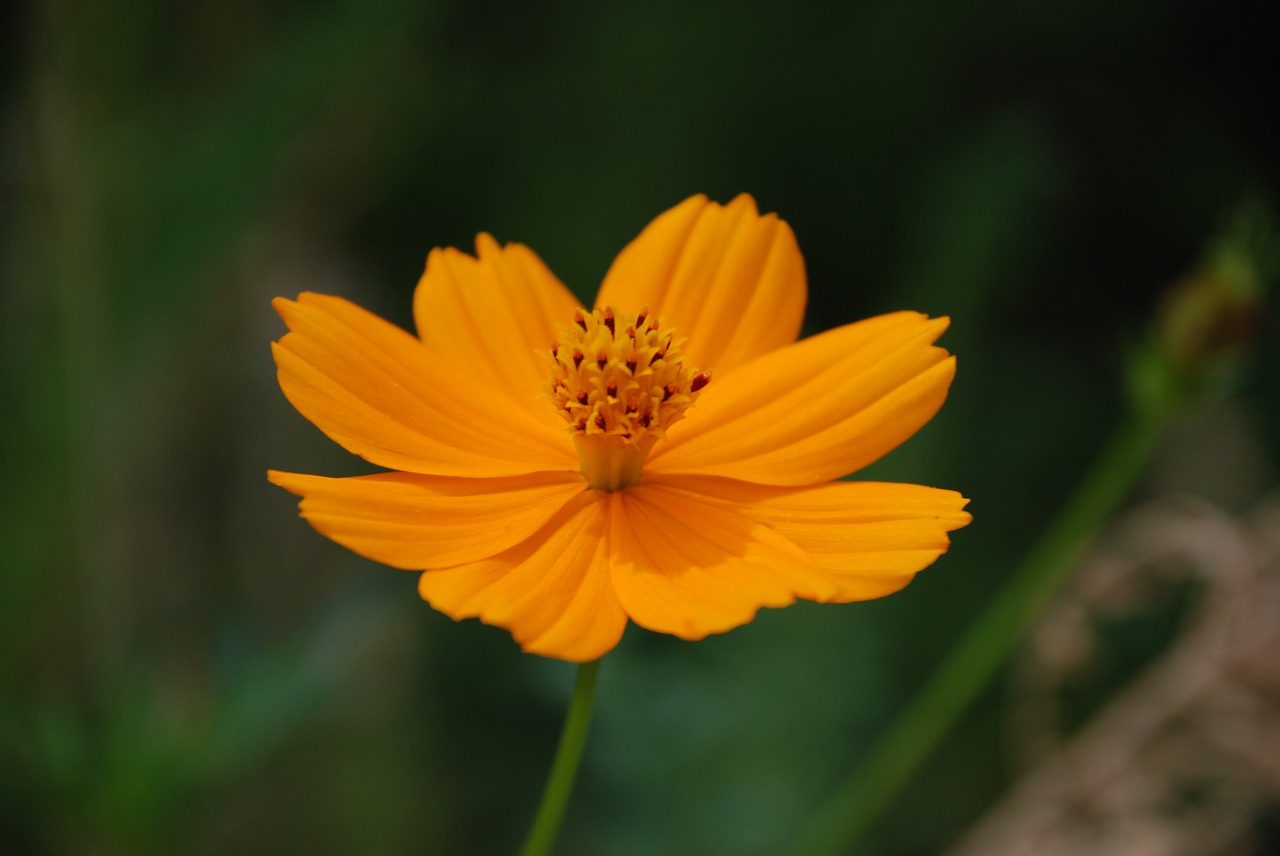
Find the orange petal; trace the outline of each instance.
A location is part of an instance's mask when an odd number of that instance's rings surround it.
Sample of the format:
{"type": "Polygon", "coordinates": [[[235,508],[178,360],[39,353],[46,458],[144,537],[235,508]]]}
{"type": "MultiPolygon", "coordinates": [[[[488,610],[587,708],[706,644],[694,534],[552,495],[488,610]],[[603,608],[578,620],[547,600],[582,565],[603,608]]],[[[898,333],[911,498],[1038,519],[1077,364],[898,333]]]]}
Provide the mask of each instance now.
{"type": "Polygon", "coordinates": [[[843,326],[763,356],[727,376],[713,378],[685,419],[670,429],[668,441],[657,446],[646,465],[646,471],[710,474],[767,484],[788,485],[818,484],[842,476],[869,464],[900,444],[930,419],[942,404],[954,374],[954,358],[932,344],[947,326],[947,318],[929,319],[917,313],[899,312],[843,326]]]}
{"type": "Polygon", "coordinates": [[[807,553],[820,566],[831,571],[838,590],[828,601],[844,602],[882,597],[900,589],[945,551],[950,544],[947,533],[968,524],[972,517],[962,509],[969,501],[954,491],[907,484],[860,482],[836,482],[805,488],[774,487],[701,476],[672,476],[653,480],[673,490],[690,491],[709,502],[719,503],[772,529],[807,553]]]}
{"type": "Polygon", "coordinates": [[[583,663],[601,657],[616,645],[625,627],[626,617],[615,594],[608,568],[608,545],[605,539],[607,498],[603,491],[584,491],[570,500],[544,527],[521,544],[485,560],[423,573],[418,587],[421,594],[432,606],[456,619],[479,617],[483,622],[507,628],[527,652],[583,663]]]}
{"type": "Polygon", "coordinates": [[[302,414],[343,447],[376,464],[390,468],[435,475],[490,477],[553,469],[577,469],[576,455],[563,427],[535,415],[529,408],[511,405],[509,397],[493,394],[437,362],[431,351],[412,335],[343,299],[304,292],[296,302],[278,299],[273,303],[292,331],[273,345],[279,381],[286,396],[302,414]]]}
{"type": "Polygon", "coordinates": [[[689,365],[721,374],[763,353],[793,342],[799,334],[807,293],[804,264],[791,228],[774,214],[760,216],[751,197],[742,193],[725,207],[709,201],[705,196],[695,196],[659,216],[619,254],[604,280],[595,306],[610,305],[635,310],[644,306],[688,339],[683,349],[689,365]]]}
{"type": "Polygon", "coordinates": [[[562,429],[563,423],[548,404],[538,398],[547,371],[535,352],[552,347],[557,324],[570,324],[579,303],[533,251],[519,243],[500,247],[489,234],[481,234],[476,239],[477,257],[452,248],[432,250],[414,296],[414,315],[421,339],[443,363],[472,376],[484,389],[501,390],[562,429]]]}
{"type": "Polygon", "coordinates": [[[610,545],[612,578],[619,598],[633,621],[649,629],[695,640],[751,621],[760,606],[783,607],[799,597],[828,601],[838,593],[831,578],[794,545],[770,529],[736,513],[721,504],[658,484],[644,484],[610,494],[610,545]]]}
{"type": "Polygon", "coordinates": [[[270,481],[301,497],[300,513],[320,533],[363,556],[400,569],[421,570],[480,560],[511,548],[537,531],[569,500],[586,488],[581,474],[553,472],[492,479],[447,478],[406,473],[389,473],[349,478],[335,478],[270,471],[270,481]]]}

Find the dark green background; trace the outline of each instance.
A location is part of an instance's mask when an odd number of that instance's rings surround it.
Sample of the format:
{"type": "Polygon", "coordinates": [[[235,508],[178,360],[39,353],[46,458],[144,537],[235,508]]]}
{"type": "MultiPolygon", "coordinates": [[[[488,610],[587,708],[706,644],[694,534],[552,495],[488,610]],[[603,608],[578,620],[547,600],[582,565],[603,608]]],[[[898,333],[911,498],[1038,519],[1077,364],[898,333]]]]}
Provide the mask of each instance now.
{"type": "MultiPolygon", "coordinates": [[[[848,4],[407,2],[68,2],[25,5],[5,13],[2,218],[0,588],[0,840],[16,853],[496,853],[512,851],[534,809],[572,679],[571,666],[522,655],[504,631],[447,620],[417,599],[414,576],[378,568],[312,533],[265,469],[340,474],[368,471],[294,413],[277,389],[267,344],[284,332],[268,301],[308,289],[342,294],[407,325],[413,288],[431,246],[469,246],[479,230],[529,244],[587,301],[613,256],[653,216],[696,191],[724,201],[743,190],[793,225],[809,265],[809,332],[904,307],[954,318],[944,344],[959,356],[959,375],[943,413],[871,475],[955,488],[971,497],[975,521],[943,559],[904,593],[876,603],[769,611],[736,632],[692,645],[632,628],[603,667],[596,721],[561,845],[562,854],[747,854],[780,852],[1008,574],[1120,416],[1122,357],[1145,336],[1162,291],[1198,263],[1206,242],[1239,204],[1274,201],[1280,140],[1273,39],[1250,7],[1202,2],[865,2],[848,4]]],[[[1008,783],[997,686],[874,831],[863,853],[939,853],[1008,783]]],[[[1266,337],[1232,393],[1186,425],[1201,464],[1248,445],[1251,464],[1202,484],[1167,460],[1141,495],[1180,487],[1239,510],[1275,483],[1277,347],[1266,337]],[[1242,428],[1225,437],[1211,427],[1224,411],[1242,428]]]]}

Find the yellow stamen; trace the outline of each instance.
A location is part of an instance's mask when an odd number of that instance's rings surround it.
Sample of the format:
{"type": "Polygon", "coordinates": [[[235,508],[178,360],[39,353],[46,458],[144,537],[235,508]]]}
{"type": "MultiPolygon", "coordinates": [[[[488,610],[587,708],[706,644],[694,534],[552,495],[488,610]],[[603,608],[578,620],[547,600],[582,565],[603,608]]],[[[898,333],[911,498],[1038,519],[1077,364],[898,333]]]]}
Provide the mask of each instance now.
{"type": "Polygon", "coordinates": [[[710,381],[710,373],[685,367],[680,349],[685,340],[650,316],[647,307],[634,314],[609,306],[589,313],[578,309],[572,323],[560,326],[557,341],[547,353],[551,371],[546,389],[553,405],[566,421],[578,451],[582,471],[592,488],[612,490],[639,483],[641,466],[654,445],[697,399],[700,390],[710,381]]]}

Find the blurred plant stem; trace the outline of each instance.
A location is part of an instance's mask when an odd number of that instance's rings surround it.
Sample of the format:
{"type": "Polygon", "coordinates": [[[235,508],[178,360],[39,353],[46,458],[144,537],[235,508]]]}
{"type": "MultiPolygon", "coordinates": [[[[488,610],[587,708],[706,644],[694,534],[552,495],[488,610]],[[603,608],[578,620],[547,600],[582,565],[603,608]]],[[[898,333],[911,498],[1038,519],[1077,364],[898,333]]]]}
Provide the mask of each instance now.
{"type": "Polygon", "coordinates": [[[92,154],[100,142],[88,117],[74,43],[62,33],[67,24],[56,9],[46,7],[35,37],[42,63],[34,69],[33,127],[41,153],[42,179],[48,202],[39,231],[38,264],[51,288],[57,334],[48,357],[67,418],[60,452],[66,497],[65,535],[75,566],[80,569],[86,651],[94,665],[101,668],[124,658],[125,629],[132,617],[121,587],[112,583],[120,577],[113,533],[120,529],[120,493],[115,436],[105,423],[114,411],[109,392],[117,386],[109,344],[107,283],[104,276],[102,178],[92,154]]]}
{"type": "Polygon", "coordinates": [[[557,834],[571,793],[581,757],[590,721],[600,660],[579,665],[573,693],[563,729],[544,793],[532,826],[520,852],[521,856],[544,856],[550,852],[557,834]]]}
{"type": "Polygon", "coordinates": [[[1129,412],[1057,516],[982,615],[955,644],[924,685],[859,766],[824,804],[790,853],[794,856],[824,856],[850,853],[868,828],[903,788],[947,732],[998,671],[1072,570],[1095,534],[1121,504],[1173,416],[1184,405],[1214,393],[1249,343],[1261,305],[1259,261],[1267,247],[1258,247],[1259,236],[1270,232],[1246,211],[1233,222],[1227,235],[1212,242],[1209,255],[1198,271],[1171,290],[1146,344],[1129,355],[1125,376],[1129,412]]]}
{"type": "Polygon", "coordinates": [[[948,730],[999,669],[1037,615],[1069,573],[1095,531],[1117,507],[1152,450],[1166,421],[1164,411],[1135,412],[1118,430],[1056,520],[982,616],[956,644],[904,712],[900,714],[861,765],[832,796],[803,835],[793,853],[808,856],[849,853],[874,819],[885,809],[948,730]]]}
{"type": "MultiPolygon", "coordinates": [[[[351,86],[391,77],[408,22],[434,14],[433,6],[402,0],[338,0],[315,9],[250,15],[236,40],[204,39],[205,31],[239,32],[241,10],[208,4],[178,9],[152,1],[121,4],[44,0],[16,19],[15,50],[4,80],[17,86],[13,130],[4,143],[13,185],[0,252],[4,272],[1,391],[18,402],[6,408],[5,504],[0,525],[0,846],[2,852],[28,852],[13,831],[30,837],[32,852],[61,852],[76,842],[95,852],[147,854],[179,851],[200,805],[265,759],[319,715],[313,700],[326,683],[299,664],[300,655],[252,649],[261,664],[227,669],[204,633],[236,601],[224,592],[238,578],[222,531],[235,477],[228,474],[203,493],[205,462],[224,459],[229,443],[213,425],[177,441],[168,414],[187,405],[216,407],[221,380],[200,355],[216,329],[221,366],[235,364],[231,318],[252,318],[218,278],[269,221],[302,149],[348,107],[351,86]]],[[[361,120],[374,121],[391,106],[372,98],[361,120]]]]}

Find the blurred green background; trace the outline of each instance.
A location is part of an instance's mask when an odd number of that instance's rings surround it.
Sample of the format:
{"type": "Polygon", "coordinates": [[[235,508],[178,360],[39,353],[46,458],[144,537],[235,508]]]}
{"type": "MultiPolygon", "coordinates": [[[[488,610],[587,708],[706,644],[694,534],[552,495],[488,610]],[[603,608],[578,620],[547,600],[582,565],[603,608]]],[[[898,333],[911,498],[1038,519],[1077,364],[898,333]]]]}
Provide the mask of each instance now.
{"type": "MultiPolygon", "coordinates": [[[[736,632],[692,645],[632,628],[604,665],[588,755],[560,842],[562,854],[748,854],[781,852],[1007,576],[1120,417],[1122,359],[1147,332],[1162,292],[1198,264],[1207,242],[1241,204],[1273,205],[1280,178],[1276,53],[1260,16],[1202,0],[1026,3],[869,0],[847,4],[504,2],[73,0],[20,5],[4,13],[0,326],[3,480],[0,502],[0,840],[6,853],[511,853],[535,808],[573,678],[572,666],[521,654],[505,632],[435,614],[416,597],[415,576],[379,568],[322,539],[296,517],[294,498],[266,484],[266,468],[333,474],[367,472],[292,410],[276,387],[268,343],[284,332],[268,301],[307,289],[341,294],[408,326],[412,290],[431,246],[470,246],[478,230],[530,245],[586,301],[616,252],[655,215],[696,191],[724,201],[743,190],[793,224],[806,258],[811,288],[807,332],[904,307],[954,318],[943,343],[959,357],[959,375],[944,411],[915,438],[872,468],[871,477],[952,487],[971,497],[975,521],[942,560],[899,596],[867,604],[768,611],[736,632]]],[[[1240,514],[1274,488],[1280,444],[1275,311],[1235,385],[1182,422],[1133,499],[1188,491],[1240,514]]],[[[1002,747],[1006,694],[998,681],[879,824],[860,853],[941,853],[1017,776],[1002,747]]],[[[1273,802],[1258,839],[1280,848],[1273,802]]],[[[1139,646],[1123,663],[1134,674],[1152,652],[1139,646]]]]}

